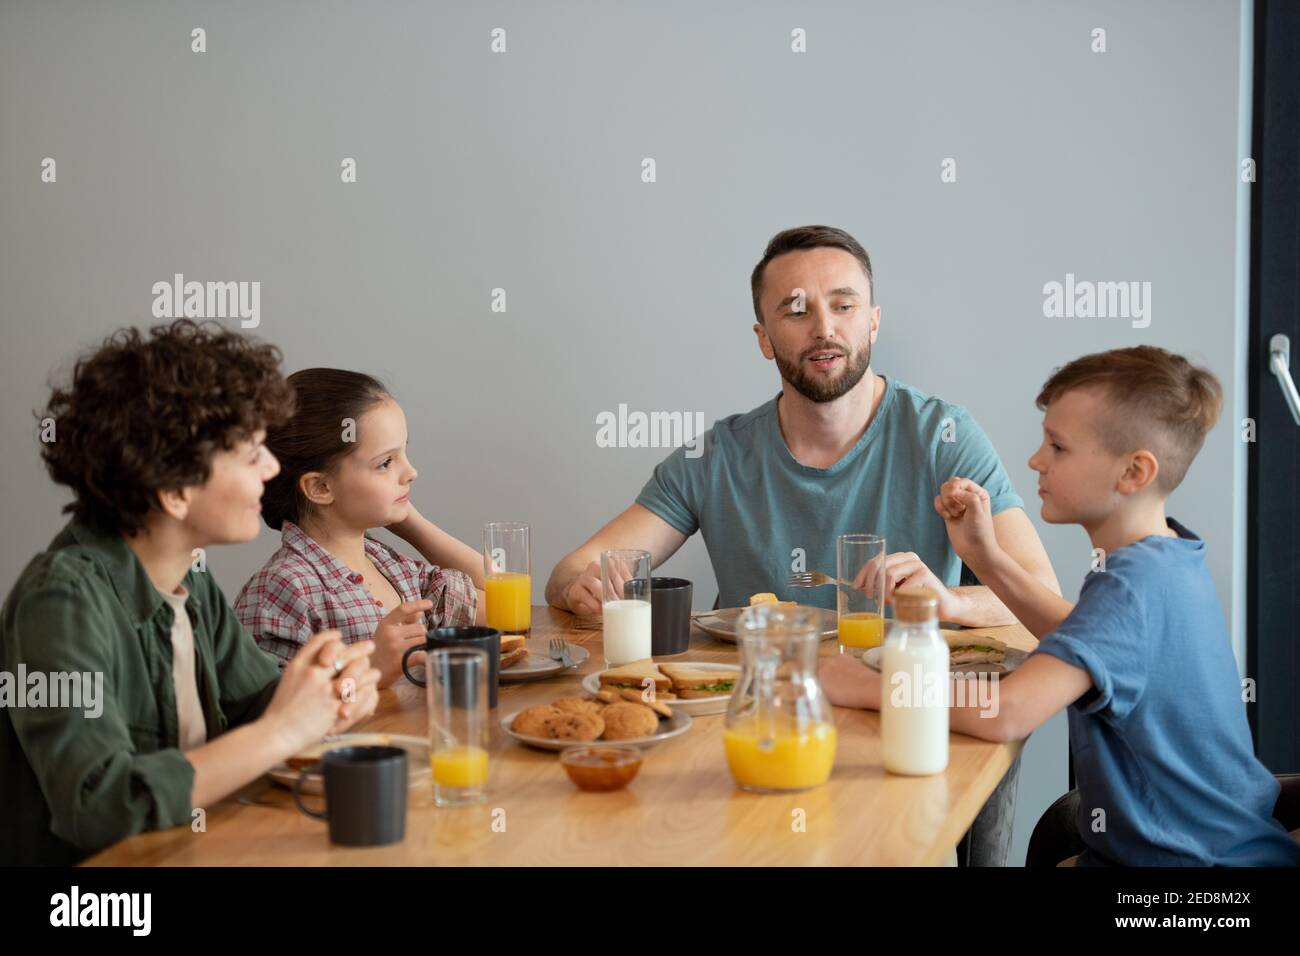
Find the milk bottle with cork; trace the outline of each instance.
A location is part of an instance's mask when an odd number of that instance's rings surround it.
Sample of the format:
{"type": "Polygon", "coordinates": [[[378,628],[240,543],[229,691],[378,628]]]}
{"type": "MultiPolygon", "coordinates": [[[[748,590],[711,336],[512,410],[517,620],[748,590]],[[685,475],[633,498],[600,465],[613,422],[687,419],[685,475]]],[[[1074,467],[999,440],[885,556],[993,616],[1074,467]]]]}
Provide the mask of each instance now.
{"type": "Polygon", "coordinates": [[[945,771],[948,761],[949,725],[949,649],[938,628],[937,595],[932,589],[914,587],[897,589],[893,594],[894,617],[882,651],[881,724],[883,766],[889,772],[906,775],[929,775],[945,771]]]}

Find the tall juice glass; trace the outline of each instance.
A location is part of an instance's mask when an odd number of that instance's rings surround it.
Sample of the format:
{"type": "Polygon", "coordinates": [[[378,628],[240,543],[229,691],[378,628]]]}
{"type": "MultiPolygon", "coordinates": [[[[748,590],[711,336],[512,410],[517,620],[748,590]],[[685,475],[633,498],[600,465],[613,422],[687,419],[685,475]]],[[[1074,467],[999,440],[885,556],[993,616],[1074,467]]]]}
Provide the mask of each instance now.
{"type": "Polygon", "coordinates": [[[439,648],[426,652],[426,690],[428,705],[430,749],[434,802],[438,807],[459,807],[483,802],[486,798],[489,763],[488,692],[489,661],[487,652],[478,648],[439,648]]]}
{"type": "Polygon", "coordinates": [[[840,652],[860,656],[866,649],[881,646],[884,637],[883,596],[886,543],[884,537],[868,534],[845,534],[837,538],[836,576],[839,580],[837,588],[838,634],[840,652]]]}
{"type": "Polygon", "coordinates": [[[528,525],[514,522],[493,522],[484,526],[484,563],[487,625],[500,631],[502,635],[521,634],[528,636],[531,620],[531,565],[530,530],[528,525]]]}

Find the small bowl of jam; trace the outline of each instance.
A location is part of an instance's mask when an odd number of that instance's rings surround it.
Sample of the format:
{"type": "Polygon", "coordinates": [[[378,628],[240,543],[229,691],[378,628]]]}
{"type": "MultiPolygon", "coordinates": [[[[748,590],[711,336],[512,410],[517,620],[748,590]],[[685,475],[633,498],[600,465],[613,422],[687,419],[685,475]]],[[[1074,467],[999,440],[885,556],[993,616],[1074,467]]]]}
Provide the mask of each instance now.
{"type": "Polygon", "coordinates": [[[567,748],[561,755],[560,761],[571,780],[582,790],[597,792],[609,792],[623,788],[635,778],[641,766],[642,753],[636,749],[608,747],[567,748]]]}

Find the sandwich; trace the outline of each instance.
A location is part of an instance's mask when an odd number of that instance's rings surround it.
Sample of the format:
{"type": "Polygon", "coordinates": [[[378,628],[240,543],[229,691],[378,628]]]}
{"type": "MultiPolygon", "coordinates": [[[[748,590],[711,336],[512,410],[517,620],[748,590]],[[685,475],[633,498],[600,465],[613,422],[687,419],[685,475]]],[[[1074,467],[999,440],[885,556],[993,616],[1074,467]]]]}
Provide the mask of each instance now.
{"type": "Polygon", "coordinates": [[[679,698],[688,699],[711,697],[730,694],[734,688],[738,673],[730,670],[724,671],[705,669],[686,664],[665,664],[658,665],[671,681],[672,690],[679,698]]]}
{"type": "Polygon", "coordinates": [[[513,634],[509,635],[503,634],[501,638],[499,669],[505,669],[515,665],[527,659],[529,653],[525,646],[525,634],[513,634]]]}
{"type": "Polygon", "coordinates": [[[671,686],[670,680],[653,660],[648,658],[601,672],[599,678],[600,686],[616,689],[630,688],[640,691],[643,687],[643,681],[648,678],[654,681],[656,694],[669,691],[671,686]]]}
{"type": "Polygon", "coordinates": [[[347,746],[385,746],[390,744],[389,734],[354,734],[345,739],[327,740],[312,746],[285,760],[285,764],[291,769],[302,771],[307,770],[320,763],[327,751],[347,746]]]}
{"type": "Polygon", "coordinates": [[[971,634],[961,631],[943,631],[950,650],[950,667],[979,664],[1001,664],[1006,657],[1008,646],[998,639],[982,634],[971,634]]]}

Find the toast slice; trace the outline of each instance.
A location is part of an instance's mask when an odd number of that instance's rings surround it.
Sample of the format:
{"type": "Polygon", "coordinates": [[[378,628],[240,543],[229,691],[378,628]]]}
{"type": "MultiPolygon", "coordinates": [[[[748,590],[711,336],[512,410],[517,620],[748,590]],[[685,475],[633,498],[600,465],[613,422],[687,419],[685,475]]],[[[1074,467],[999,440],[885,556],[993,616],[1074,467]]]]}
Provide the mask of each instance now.
{"type": "Polygon", "coordinates": [[[657,694],[670,689],[672,683],[652,659],[648,658],[601,672],[599,678],[602,687],[642,689],[644,680],[648,678],[654,681],[657,694]]]}
{"type": "Polygon", "coordinates": [[[671,680],[673,691],[683,699],[694,699],[726,695],[731,693],[739,676],[739,672],[699,668],[688,664],[660,664],[660,668],[671,680]]]}
{"type": "Polygon", "coordinates": [[[506,669],[516,665],[524,661],[529,657],[529,653],[525,647],[518,647],[508,652],[504,652],[500,655],[499,668],[506,669]]]}

